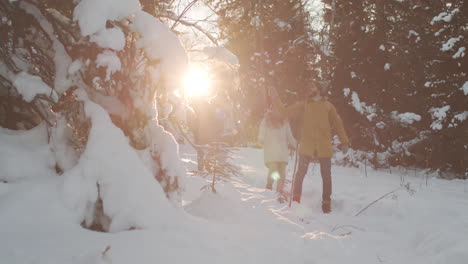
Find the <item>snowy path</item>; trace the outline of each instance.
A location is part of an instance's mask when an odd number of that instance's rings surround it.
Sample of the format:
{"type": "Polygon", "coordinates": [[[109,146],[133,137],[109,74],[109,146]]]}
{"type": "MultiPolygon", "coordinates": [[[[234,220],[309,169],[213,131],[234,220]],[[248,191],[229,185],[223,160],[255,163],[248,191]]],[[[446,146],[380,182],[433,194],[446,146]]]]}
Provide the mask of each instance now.
{"type": "MultiPolygon", "coordinates": [[[[237,154],[235,160],[242,167],[243,176],[234,180],[219,192],[222,197],[226,196],[230,199],[240,199],[246,208],[254,209],[256,213],[248,212],[247,215],[261,218],[260,224],[275,220],[279,225],[270,231],[277,234],[277,243],[283,244],[285,254],[291,245],[281,242],[281,233],[286,232],[293,233],[301,240],[299,253],[303,258],[304,263],[343,263],[352,259],[354,263],[463,263],[468,257],[466,249],[468,241],[468,187],[466,182],[458,180],[448,181],[430,178],[427,185],[423,175],[414,175],[414,171],[409,172],[393,173],[369,170],[366,178],[364,171],[359,169],[333,166],[332,171],[334,188],[333,201],[333,212],[325,216],[321,211],[321,179],[319,173],[319,164],[311,165],[305,179],[302,204],[293,203],[292,209],[285,204],[279,204],[273,192],[264,190],[267,170],[263,164],[261,150],[251,149],[241,149],[237,154]],[[363,208],[383,195],[399,188],[402,176],[412,191],[402,188],[371,206],[360,215],[354,216],[363,208]],[[231,195],[237,191],[237,196],[231,195]]],[[[203,209],[216,210],[212,200],[204,201],[198,207],[196,214],[207,217],[203,209]]],[[[233,216],[226,214],[217,216],[217,220],[228,222],[242,221],[242,211],[233,216]]],[[[288,178],[292,173],[292,166],[289,166],[288,178]]],[[[236,208],[238,202],[231,201],[236,208]]],[[[228,213],[232,210],[224,208],[228,213]]],[[[258,224],[253,221],[252,225],[258,224]]]]}
{"type": "MultiPolygon", "coordinates": [[[[81,228],[78,219],[61,201],[62,189],[60,177],[31,179],[9,184],[0,183],[0,263],[50,263],[97,264],[160,263],[318,263],[373,263],[439,263],[462,264],[468,259],[468,187],[466,182],[458,180],[447,181],[431,178],[426,186],[424,177],[404,176],[406,180],[415,191],[412,195],[403,189],[377,203],[358,216],[353,216],[367,205],[382,195],[399,187],[401,175],[369,170],[367,178],[361,170],[336,166],[332,168],[334,191],[333,213],[325,216],[320,210],[321,182],[317,166],[312,166],[304,182],[303,202],[290,208],[277,202],[274,192],[264,190],[266,173],[261,150],[253,149],[240,149],[235,155],[235,162],[242,167],[242,176],[226,183],[218,183],[216,195],[199,189],[209,181],[193,174],[188,175],[183,200],[184,208],[167,221],[163,221],[154,228],[107,234],[94,232],[81,228]],[[109,246],[110,250],[102,257],[103,250],[109,246]]],[[[194,151],[182,149],[183,159],[189,171],[196,168],[194,151]]],[[[166,214],[171,212],[161,211],[162,220],[166,214]]]]}

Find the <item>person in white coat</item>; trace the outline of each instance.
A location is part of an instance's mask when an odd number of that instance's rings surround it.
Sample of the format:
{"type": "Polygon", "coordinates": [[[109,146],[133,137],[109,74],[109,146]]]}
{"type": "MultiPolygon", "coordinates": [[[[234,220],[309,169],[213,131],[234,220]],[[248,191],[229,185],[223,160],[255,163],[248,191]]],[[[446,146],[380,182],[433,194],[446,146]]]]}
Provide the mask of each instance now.
{"type": "Polygon", "coordinates": [[[272,189],[274,180],[277,180],[277,191],[279,194],[284,196],[284,190],[283,190],[286,174],[286,168],[289,158],[289,149],[294,149],[296,146],[296,141],[293,137],[289,123],[276,108],[267,112],[259,127],[258,141],[264,146],[264,161],[269,171],[268,172],[266,189],[272,189]]]}

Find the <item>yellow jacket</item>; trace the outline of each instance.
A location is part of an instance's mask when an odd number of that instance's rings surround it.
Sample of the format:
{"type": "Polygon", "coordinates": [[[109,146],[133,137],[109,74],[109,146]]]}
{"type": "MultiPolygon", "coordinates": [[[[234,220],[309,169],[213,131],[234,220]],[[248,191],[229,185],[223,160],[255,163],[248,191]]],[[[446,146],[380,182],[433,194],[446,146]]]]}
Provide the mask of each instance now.
{"type": "Polygon", "coordinates": [[[350,144],[348,138],[344,129],[343,122],[337,113],[336,109],[330,102],[323,98],[316,101],[310,98],[306,101],[300,102],[284,108],[280,102],[279,104],[283,111],[288,117],[297,118],[302,118],[302,122],[298,122],[301,126],[301,137],[299,141],[299,154],[307,156],[321,158],[329,158],[333,156],[332,147],[332,141],[331,128],[335,129],[342,144],[346,145],[350,144]]]}

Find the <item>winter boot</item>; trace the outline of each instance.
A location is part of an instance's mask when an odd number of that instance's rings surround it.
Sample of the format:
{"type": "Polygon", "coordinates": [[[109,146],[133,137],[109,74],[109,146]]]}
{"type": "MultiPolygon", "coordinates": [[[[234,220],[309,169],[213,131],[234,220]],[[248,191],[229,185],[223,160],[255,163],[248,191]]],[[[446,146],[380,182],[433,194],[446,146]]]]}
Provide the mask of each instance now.
{"type": "Polygon", "coordinates": [[[331,201],[329,200],[323,200],[322,203],[322,209],[323,213],[327,214],[331,212],[331,201]]]}
{"type": "Polygon", "coordinates": [[[278,192],[277,200],[279,203],[283,203],[287,201],[288,201],[288,197],[285,193],[281,192],[278,192]]]}

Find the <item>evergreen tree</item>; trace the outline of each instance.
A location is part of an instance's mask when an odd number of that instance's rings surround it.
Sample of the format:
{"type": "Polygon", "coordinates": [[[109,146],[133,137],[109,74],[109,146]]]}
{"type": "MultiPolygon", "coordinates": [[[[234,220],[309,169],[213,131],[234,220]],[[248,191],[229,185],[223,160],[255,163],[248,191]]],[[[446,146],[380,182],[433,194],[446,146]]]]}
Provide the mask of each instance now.
{"type": "Polygon", "coordinates": [[[430,116],[426,125],[431,133],[427,140],[426,148],[429,153],[429,162],[433,167],[467,176],[468,152],[468,125],[466,121],[468,117],[468,57],[465,50],[468,46],[468,1],[456,0],[454,1],[441,1],[436,7],[436,15],[428,18],[426,23],[431,25],[433,32],[433,38],[434,46],[428,59],[428,67],[425,85],[430,94],[425,98],[426,110],[430,116]]]}
{"type": "MultiPolygon", "coordinates": [[[[232,1],[220,1],[212,0],[208,2],[218,14],[219,18],[220,38],[224,41],[227,48],[238,56],[240,63],[240,80],[241,92],[237,99],[246,112],[250,113],[249,120],[245,125],[255,127],[259,122],[268,103],[268,99],[265,88],[272,86],[276,87],[284,101],[290,103],[295,101],[303,95],[310,80],[318,78],[319,74],[318,67],[312,67],[318,61],[319,50],[313,41],[313,32],[310,25],[309,15],[305,7],[305,1],[297,0],[273,0],[251,1],[238,0],[232,1]]],[[[256,136],[253,131],[249,137],[256,136]]]]}
{"type": "MultiPolygon", "coordinates": [[[[79,25],[73,21],[75,8],[79,4],[72,1],[0,1],[0,8],[0,91],[0,126],[16,130],[29,129],[43,122],[47,125],[50,145],[55,157],[55,167],[58,175],[71,170],[77,163],[87,144],[90,131],[94,125],[89,115],[84,110],[85,101],[89,100],[99,105],[107,111],[114,124],[128,137],[131,147],[142,152],[148,153],[148,162],[152,167],[153,174],[170,200],[178,201],[181,189],[181,172],[167,169],[178,159],[176,151],[170,151],[171,147],[176,148],[171,136],[156,124],[154,101],[157,93],[173,92],[168,88],[175,85],[167,77],[167,72],[161,70],[159,78],[155,73],[162,62],[156,58],[152,58],[147,49],[137,44],[145,35],[131,25],[131,20],[106,21],[105,29],[122,34],[118,41],[119,47],[112,41],[101,44],[90,36],[84,36],[79,25]],[[37,89],[37,82],[52,89],[50,94],[40,94],[29,100],[24,98],[16,81],[24,77],[35,82],[22,89],[37,89]],[[100,56],[108,56],[103,59],[118,61],[119,69],[113,70],[105,64],[100,65],[100,56]],[[63,158],[72,152],[75,160],[63,158]]],[[[107,231],[110,224],[102,209],[107,205],[104,197],[100,197],[100,182],[96,182],[98,199],[88,206],[96,209],[83,224],[87,227],[107,231]]],[[[146,22],[159,23],[148,14],[139,13],[146,22]]],[[[167,36],[172,37],[171,32],[167,31],[167,36]]],[[[82,190],[89,193],[94,190],[82,190]]],[[[174,58],[175,62],[181,58],[174,58]]]]}
{"type": "MultiPolygon", "coordinates": [[[[329,25],[330,47],[333,56],[327,61],[326,70],[332,77],[332,98],[342,110],[344,119],[350,131],[353,146],[370,152],[390,154],[386,164],[425,167],[455,172],[459,174],[464,170],[459,158],[466,155],[466,126],[464,122],[466,114],[466,98],[461,88],[466,80],[466,58],[463,53],[466,42],[466,12],[461,12],[467,1],[392,1],[370,0],[354,1],[326,0],[324,22],[329,25]],[[407,112],[415,117],[409,121],[407,112]],[[448,105],[451,111],[445,111],[448,105]],[[448,116],[440,121],[444,115],[448,116]]],[[[373,155],[374,165],[379,165],[377,155],[373,155]]]]}

